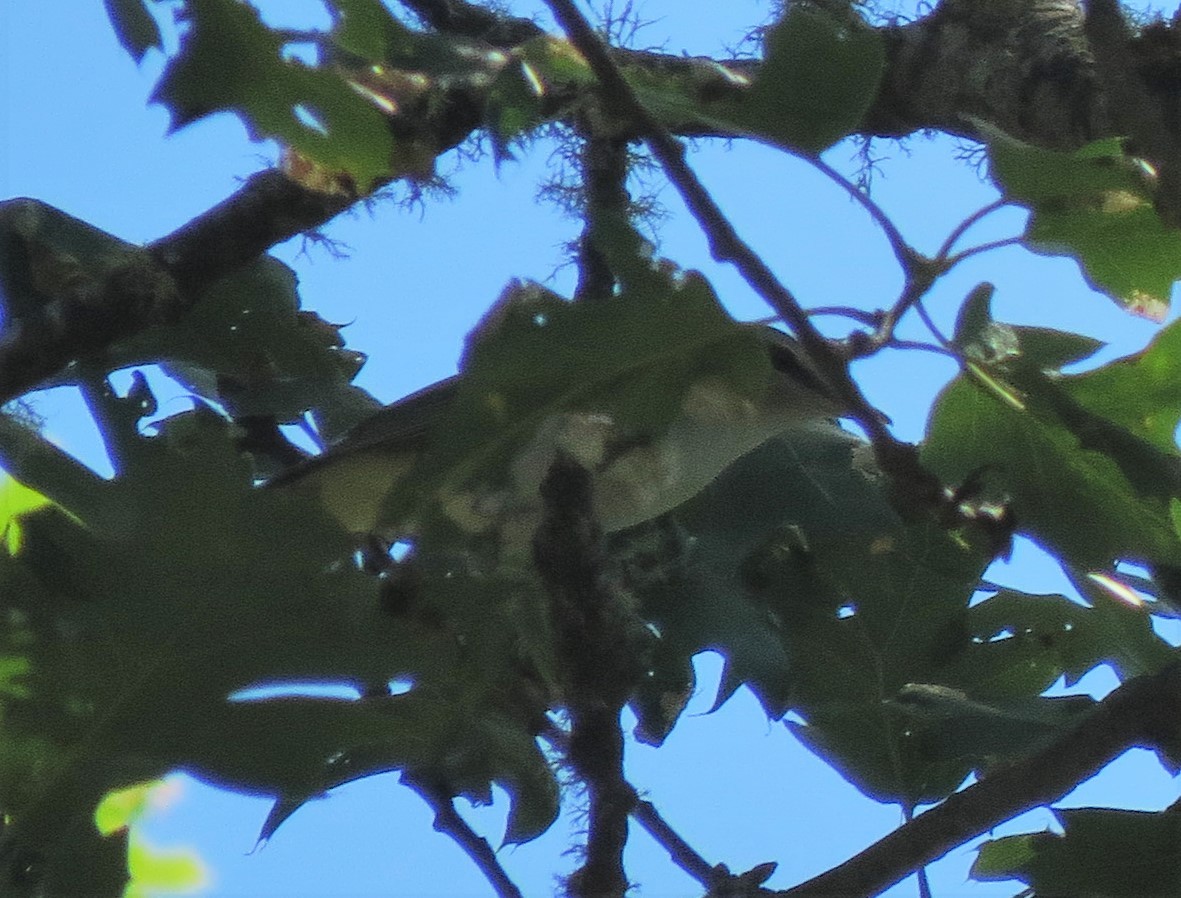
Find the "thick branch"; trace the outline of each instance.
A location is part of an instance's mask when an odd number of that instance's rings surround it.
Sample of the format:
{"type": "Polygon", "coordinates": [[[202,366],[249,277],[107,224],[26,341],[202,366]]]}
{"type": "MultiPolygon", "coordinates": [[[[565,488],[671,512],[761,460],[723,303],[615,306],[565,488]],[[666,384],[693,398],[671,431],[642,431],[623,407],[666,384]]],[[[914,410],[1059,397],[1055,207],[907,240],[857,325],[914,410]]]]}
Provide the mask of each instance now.
{"type": "MultiPolygon", "coordinates": [[[[1129,133],[1113,124],[1102,71],[1097,73],[1077,0],[1012,0],[1003,4],[964,0],[944,0],[932,14],[910,23],[880,26],[887,51],[882,87],[857,131],[869,136],[901,136],[924,128],[974,136],[973,117],[985,120],[1020,138],[1045,147],[1072,148],[1097,137],[1129,133]]],[[[27,391],[77,359],[99,354],[109,344],[157,323],[177,320],[199,299],[201,289],[285,239],[323,224],[348,205],[346,200],[305,190],[270,170],[251,178],[236,195],[148,248],[159,265],[151,277],[119,271],[84,303],[54,302],[39,314],[6,321],[0,339],[0,403],[27,391]]],[[[543,32],[529,20],[499,15],[464,0],[403,0],[431,28],[509,49],[543,32]]],[[[1173,27],[1161,24],[1125,41],[1123,66],[1151,87],[1150,99],[1162,109],[1160,118],[1170,130],[1177,127],[1178,66],[1173,27]]],[[[414,129],[442,151],[464,140],[482,121],[483,89],[461,82],[434,101],[414,129]]],[[[609,57],[618,65],[677,75],[682,83],[692,83],[702,74],[701,60],[651,52],[612,50],[609,57]]],[[[669,132],[684,135],[720,134],[715,124],[689,119],[666,123],[669,132]]],[[[759,65],[756,60],[718,60],[735,71],[754,76],[759,65]]]]}
{"type": "Polygon", "coordinates": [[[629,818],[637,796],[623,775],[624,741],[619,714],[644,669],[643,625],[607,575],[607,561],[600,530],[593,516],[591,474],[571,459],[558,456],[540,489],[545,509],[533,543],[534,565],[550,596],[552,618],[564,674],[565,701],[571,724],[567,750],[568,762],[588,790],[588,831],[584,865],[569,879],[568,891],[575,898],[623,898],[629,887],[623,865],[629,818]]]}
{"type": "MultiPolygon", "coordinates": [[[[1013,0],[1004,4],[965,0],[943,0],[931,14],[910,22],[878,26],[886,47],[886,65],[880,90],[858,131],[865,136],[901,137],[922,130],[938,130],[973,138],[976,133],[970,118],[984,119],[1015,136],[1044,147],[1071,148],[1114,132],[1099,74],[1083,31],[1083,16],[1077,0],[1013,0]]],[[[402,0],[432,28],[505,47],[542,32],[529,20],[496,15],[482,6],[462,0],[402,0]]],[[[639,68],[690,72],[699,60],[657,53],[616,49],[611,53],[619,64],[639,68]]],[[[1142,75],[1150,79],[1170,65],[1170,60],[1152,52],[1151,41],[1135,38],[1130,47],[1142,75]]],[[[676,134],[703,136],[718,133],[707,123],[688,120],[669,125],[676,134]]],[[[757,74],[758,61],[750,59],[717,59],[725,66],[748,77],[757,74]]]]}
{"type": "Polygon", "coordinates": [[[1162,218],[1174,226],[1181,226],[1181,169],[1176,161],[1180,142],[1176,127],[1176,100],[1172,104],[1174,115],[1168,116],[1151,92],[1147,81],[1138,74],[1130,32],[1116,0],[1088,0],[1085,28],[1107,91],[1112,120],[1120,132],[1132,139],[1134,153],[1148,160],[1156,167],[1158,175],[1156,207],[1162,218]]]}
{"type": "Polygon", "coordinates": [[[22,310],[20,317],[6,319],[0,341],[0,404],[25,392],[73,362],[102,352],[107,346],[156,324],[175,322],[191,309],[207,286],[258,257],[277,244],[326,222],[347,206],[345,199],[305,190],[275,169],[253,175],[237,193],[147,248],[148,259],[135,258],[110,272],[94,291],[57,297],[38,309],[22,310]]]}
{"type": "Polygon", "coordinates": [[[1109,695],[1081,725],[1035,755],[988,774],[982,781],[952,796],[837,867],[781,894],[788,898],[813,898],[875,895],[964,842],[1021,813],[1057,801],[1131,747],[1153,747],[1176,763],[1181,709],[1181,663],[1174,663],[1156,674],[1133,679],[1109,695]]]}
{"type": "Polygon", "coordinates": [[[301,187],[278,170],[271,169],[254,175],[233,195],[172,233],[150,244],[148,250],[175,280],[182,294],[194,302],[204,287],[253,260],[274,246],[304,232],[320,226],[350,205],[344,197],[312,191],[301,187]]]}
{"type": "Polygon", "coordinates": [[[859,130],[868,135],[901,136],[923,129],[934,129],[971,137],[976,134],[969,117],[983,119],[1017,137],[1045,147],[1068,149],[1109,133],[1110,124],[1103,102],[1102,90],[1082,28],[1083,18],[1077,0],[1014,0],[1004,3],[986,3],[975,0],[943,0],[931,15],[910,23],[882,28],[887,47],[887,64],[880,92],[859,130]]]}
{"type": "Polygon", "coordinates": [[[543,35],[545,30],[529,19],[498,14],[479,5],[461,0],[401,0],[402,5],[414,12],[426,26],[438,31],[485,42],[493,46],[505,49],[514,47],[531,38],[543,35]]]}

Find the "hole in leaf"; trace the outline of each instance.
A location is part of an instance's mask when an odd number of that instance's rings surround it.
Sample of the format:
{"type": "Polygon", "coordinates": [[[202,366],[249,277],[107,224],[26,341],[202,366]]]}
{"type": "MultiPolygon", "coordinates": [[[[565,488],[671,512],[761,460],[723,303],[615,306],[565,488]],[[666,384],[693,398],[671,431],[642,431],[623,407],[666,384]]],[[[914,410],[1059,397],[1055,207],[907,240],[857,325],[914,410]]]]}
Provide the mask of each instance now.
{"type": "Polygon", "coordinates": [[[414,679],[407,677],[400,677],[390,680],[388,684],[390,695],[400,695],[408,693],[414,686],[414,679]]]}
{"type": "Polygon", "coordinates": [[[323,136],[328,136],[328,130],[320,115],[310,108],[303,104],[296,104],[292,110],[295,117],[300,123],[310,130],[314,131],[323,136]]]}
{"type": "Polygon", "coordinates": [[[289,62],[300,62],[310,66],[316,65],[319,60],[320,53],[318,45],[311,41],[295,41],[284,44],[280,54],[282,59],[289,62]]]}
{"type": "Polygon", "coordinates": [[[240,689],[230,694],[226,699],[231,702],[247,702],[264,701],[278,698],[301,697],[331,699],[352,701],[360,698],[360,691],[352,684],[308,681],[293,681],[289,682],[265,683],[240,689]]]}

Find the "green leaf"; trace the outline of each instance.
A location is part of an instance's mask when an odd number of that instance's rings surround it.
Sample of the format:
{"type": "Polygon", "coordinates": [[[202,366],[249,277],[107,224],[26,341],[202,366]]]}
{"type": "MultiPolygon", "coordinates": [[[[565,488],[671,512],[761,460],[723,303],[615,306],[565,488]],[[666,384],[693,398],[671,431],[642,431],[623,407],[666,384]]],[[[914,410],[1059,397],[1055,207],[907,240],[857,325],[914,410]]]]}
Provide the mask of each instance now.
{"type": "Polygon", "coordinates": [[[1121,679],[1155,670],[1167,660],[1167,647],[1154,632],[1147,614],[1115,602],[1099,590],[1083,584],[1083,594],[1093,601],[1089,606],[1056,594],[1028,594],[1007,588],[969,608],[966,625],[969,638],[941,671],[940,679],[987,700],[1037,696],[1060,678],[1070,687],[1099,664],[1109,664],[1121,679]]]}
{"type": "Polygon", "coordinates": [[[1089,409],[1144,439],[1163,451],[1172,453],[1177,451],[1176,432],[1181,420],[1181,323],[1175,322],[1159,332],[1145,349],[1089,372],[1066,379],[1063,385],[1071,396],[1089,409]]]}
{"type": "Polygon", "coordinates": [[[1002,837],[983,843],[970,872],[971,878],[981,881],[990,881],[1005,880],[1016,878],[1016,872],[1029,864],[1036,855],[1036,842],[1039,834],[1002,837]]]}
{"type": "Polygon", "coordinates": [[[331,0],[330,5],[336,13],[332,37],[335,46],[362,59],[377,62],[389,61],[408,52],[415,42],[415,36],[413,32],[391,15],[387,7],[379,0],[331,0]]]}
{"type": "Polygon", "coordinates": [[[49,500],[40,493],[10,478],[5,473],[0,473],[0,551],[6,551],[10,554],[16,554],[22,546],[20,518],[23,514],[34,511],[49,504],[49,500]]]}
{"type": "Polygon", "coordinates": [[[911,740],[924,740],[924,751],[982,762],[984,767],[999,757],[1007,760],[1036,751],[1051,741],[1074,728],[1094,710],[1096,701],[1088,696],[1049,696],[1029,695],[1012,698],[983,700],[970,697],[961,690],[941,685],[915,683],[905,685],[889,703],[904,720],[911,740]]]}
{"type": "Polygon", "coordinates": [[[1106,345],[1101,341],[1085,335],[1052,329],[1023,326],[1009,326],[1013,333],[1017,334],[1020,353],[1043,370],[1057,370],[1071,363],[1082,361],[1106,345]]]}
{"type": "MultiPolygon", "coordinates": [[[[308,409],[321,409],[343,402],[354,393],[350,384],[364,357],[345,348],[338,327],[301,308],[294,271],[271,256],[265,256],[213,284],[195,306],[179,322],[152,327],[109,347],[103,361],[111,369],[157,362],[193,392],[227,408],[234,416],[267,415],[283,423],[295,421],[308,409]]],[[[150,288],[161,278],[153,263],[140,249],[41,202],[21,199],[0,204],[0,290],[7,313],[17,317],[43,309],[53,302],[93,292],[112,271],[137,272],[150,288]]]]}
{"type": "Polygon", "coordinates": [[[511,157],[508,147],[511,142],[544,121],[542,101],[547,88],[532,65],[523,59],[514,59],[504,66],[491,83],[485,105],[484,118],[492,139],[497,159],[502,161],[511,157]]]}
{"type": "Polygon", "coordinates": [[[522,650],[518,605],[529,600],[529,588],[514,581],[473,580],[445,558],[428,571],[420,601],[398,611],[386,610],[379,598],[379,582],[347,565],[353,542],[313,505],[293,494],[252,488],[252,472],[236,448],[229,424],[204,408],[164,420],[153,437],[139,434],[134,416],[109,414],[117,399],[95,404],[106,432],[123,427],[120,476],[103,482],[82,514],[72,518],[53,508],[24,515],[20,554],[0,556],[0,658],[7,658],[12,678],[0,697],[6,735],[0,742],[0,801],[12,820],[0,842],[0,858],[42,857],[47,892],[118,894],[127,875],[125,842],[101,837],[93,822],[94,808],[108,791],[182,767],[223,785],[272,796],[292,807],[336,784],[397,767],[476,800],[486,800],[495,781],[512,796],[509,839],[532,839],[556,817],[558,787],[534,737],[549,696],[522,650]],[[255,684],[323,682],[381,686],[395,678],[412,684],[405,695],[332,702],[302,698],[252,702],[230,701],[230,696],[255,684]]]}
{"type": "Polygon", "coordinates": [[[224,406],[235,417],[266,414],[285,424],[297,421],[306,410],[332,405],[345,393],[365,358],[346,349],[338,328],[311,312],[301,311],[295,274],[289,267],[270,256],[265,256],[212,285],[193,309],[176,324],[152,328],[112,348],[108,362],[116,368],[159,361],[168,373],[194,392],[224,406]]]}
{"type": "MultiPolygon", "coordinates": [[[[852,465],[857,440],[828,421],[785,432],[744,456],[665,520],[648,523],[617,535],[613,549],[623,560],[631,588],[641,597],[643,613],[661,634],[656,651],[655,682],[636,701],[658,711],[667,697],[682,693],[693,655],[714,648],[726,657],[726,675],[716,702],[720,705],[740,684],[749,684],[770,716],[780,717],[791,705],[795,661],[784,635],[785,621],[777,602],[769,607],[760,590],[773,584],[787,604],[794,597],[819,604],[839,602],[811,576],[812,543],[819,538],[835,539],[842,525],[855,532],[892,524],[894,518],[865,476],[852,465]],[[799,572],[791,560],[801,556],[799,572]],[[792,529],[808,523],[808,530],[792,529]]],[[[657,719],[641,718],[651,737],[669,729],[657,719]]]]}
{"type": "Polygon", "coordinates": [[[1181,233],[1160,221],[1153,204],[1154,179],[1136,159],[1127,155],[1118,139],[1100,140],[1074,152],[1053,151],[1026,145],[981,122],[979,126],[988,140],[992,176],[1006,197],[1030,208],[1032,213],[1025,235],[1029,247],[1038,252],[1074,256],[1090,284],[1131,312],[1159,321],[1167,312],[1172,284],[1181,276],[1181,233]]]}
{"type": "Polygon", "coordinates": [[[991,300],[996,288],[991,283],[983,283],[972,289],[961,308],[956,323],[953,340],[959,347],[966,347],[983,341],[988,329],[994,323],[991,314],[991,300]]]}
{"type": "Polygon", "coordinates": [[[595,83],[595,78],[588,64],[569,42],[551,35],[540,35],[525,41],[514,52],[537,78],[547,91],[558,85],[588,86],[595,83]]]}
{"type": "MultiPolygon", "coordinates": [[[[664,474],[651,469],[642,476],[662,485],[642,502],[629,495],[629,485],[611,478],[628,476],[627,469],[611,465],[609,445],[646,445],[658,440],[691,401],[699,412],[715,402],[717,415],[699,422],[702,427],[719,426],[737,409],[755,411],[768,396],[772,373],[763,337],[758,330],[736,323],[724,312],[707,282],[695,272],[676,278],[653,270],[651,276],[614,298],[594,303],[571,303],[535,285],[512,284],[469,338],[456,395],[431,432],[432,450],[424,455],[414,480],[427,496],[440,496],[449,516],[464,529],[485,526],[465,515],[466,505],[510,484],[525,503],[537,504],[536,489],[558,444],[592,469],[608,465],[597,489],[597,512],[608,531],[652,517],[692,496],[705,482],[695,470],[664,474]]],[[[744,443],[738,454],[772,435],[780,423],[775,412],[736,417],[718,436],[744,443]]],[[[395,495],[390,508],[404,508],[405,497],[395,495]]],[[[399,521],[403,512],[391,514],[386,520],[399,521]]],[[[713,444],[698,441],[709,455],[713,444]]]]}
{"type": "Polygon", "coordinates": [[[983,881],[1018,879],[1031,885],[1038,895],[1086,895],[1095,898],[1139,898],[1143,896],[1181,896],[1181,815],[1172,810],[1149,812],[1091,808],[1054,811],[1064,830],[1063,835],[1047,832],[1012,836],[984,843],[971,871],[972,878],[983,881]]]}
{"type": "Polygon", "coordinates": [[[808,153],[818,153],[854,131],[877,94],[885,63],[884,43],[877,31],[858,19],[840,20],[837,16],[811,5],[794,4],[785,18],[766,33],[764,61],[747,96],[738,101],[731,115],[737,125],[769,140],[808,153]]]}
{"type": "Polygon", "coordinates": [[[1021,400],[1018,404],[1000,401],[994,390],[982,389],[970,374],[956,379],[940,394],[929,421],[922,459],[948,483],[959,483],[984,471],[998,498],[1008,497],[1022,529],[1080,570],[1102,570],[1121,560],[1171,564],[1181,557],[1181,546],[1168,518],[1169,501],[1181,486],[1181,471],[1175,449],[1161,445],[1164,428],[1154,420],[1151,425],[1134,423],[1136,404],[1128,412],[1115,410],[1114,402],[1104,398],[1111,384],[1127,384],[1117,373],[1127,364],[1115,363],[1074,378],[1051,377],[1039,370],[1038,360],[1018,353],[1010,363],[993,366],[985,372],[1021,400]],[[1120,426],[1126,419],[1133,427],[1120,426]]]}
{"type": "Polygon", "coordinates": [[[151,98],[170,108],[174,130],[212,113],[229,110],[241,115],[254,139],[275,138],[324,168],[349,174],[363,193],[390,170],[394,143],[385,117],[378,107],[355,91],[337,70],[310,67],[299,61],[284,57],[284,38],[264,26],[252,6],[232,0],[193,0],[185,6],[190,26],[183,36],[179,54],[169,62],[151,98]]]}
{"type": "Polygon", "coordinates": [[[144,0],[103,0],[107,13],[121,45],[130,54],[137,64],[141,62],[147,50],[152,48],[163,49],[161,34],[154,18],[148,10],[144,0]]]}
{"type": "Polygon", "coordinates": [[[124,898],[146,898],[150,895],[174,893],[191,893],[207,885],[211,878],[202,860],[193,850],[186,848],[159,848],[148,843],[142,838],[132,836],[128,848],[128,867],[130,879],[124,898]]]}
{"type": "Polygon", "coordinates": [[[643,65],[623,66],[622,73],[646,110],[672,131],[680,131],[689,123],[712,125],[720,132],[741,130],[741,126],[729,117],[751,83],[748,77],[708,58],[698,57],[683,60],[683,65],[664,70],[643,65]]]}
{"type": "MultiPolygon", "coordinates": [[[[727,662],[718,704],[745,683],[774,718],[794,710],[808,722],[792,731],[863,791],[879,800],[937,799],[954,790],[978,760],[955,745],[906,737],[907,721],[888,704],[908,682],[942,683],[955,673],[954,661],[973,646],[968,627],[968,604],[986,560],[985,553],[933,526],[905,525],[896,517],[862,441],[829,422],[817,422],[787,431],[742,458],[666,520],[617,535],[616,552],[623,558],[629,586],[659,633],[653,683],[635,699],[644,737],[657,741],[671,726],[662,703],[676,700],[688,681],[684,670],[690,657],[703,650],[721,651],[727,662]]],[[[978,685],[968,676],[956,687],[969,690],[978,685]]]]}

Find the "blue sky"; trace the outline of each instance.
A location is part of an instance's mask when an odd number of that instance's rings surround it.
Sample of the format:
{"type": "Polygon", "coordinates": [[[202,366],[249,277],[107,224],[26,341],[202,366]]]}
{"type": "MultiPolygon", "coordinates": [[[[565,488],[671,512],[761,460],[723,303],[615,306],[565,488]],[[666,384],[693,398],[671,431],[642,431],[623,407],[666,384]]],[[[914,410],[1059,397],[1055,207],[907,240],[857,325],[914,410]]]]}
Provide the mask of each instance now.
{"type": "MultiPolygon", "coordinates": [[[[98,0],[2,0],[0,18],[0,197],[33,196],[130,241],[157,239],[233,192],[241,179],[276,159],[275,146],[250,142],[238,120],[222,115],[167,137],[167,111],[145,103],[164,58],[152,52],[139,69],[117,45],[98,0]]],[[[333,322],[350,322],[345,338],[371,357],[358,381],[386,402],[453,372],[465,334],[510,277],[533,277],[567,292],[575,279],[563,247],[578,225],[535,197],[538,182],[557,173],[544,143],[496,170],[491,159],[440,162],[459,195],[407,211],[388,203],[342,216],[324,230],[349,253],[343,261],[297,239],[274,251],[298,271],[305,304],[333,322]]],[[[699,662],[700,692],[662,750],[629,743],[630,776],[699,852],[738,871],[772,859],[781,863],[772,886],[788,886],[845,859],[900,823],[898,809],[868,802],[764,715],[744,689],[716,713],[706,715],[721,664],[715,655],[699,662]]],[[[254,844],[269,801],[224,793],[178,776],[175,802],[154,812],[144,831],[156,845],[193,845],[211,867],[210,896],[488,895],[490,890],[465,855],[431,828],[431,815],[419,799],[386,775],[345,787],[303,808],[262,848],[254,844]]],[[[806,305],[887,306],[902,283],[883,236],[841,189],[799,161],[753,145],[703,145],[691,155],[695,169],[743,234],[806,305]]],[[[1131,318],[1084,285],[1074,263],[1009,248],[971,259],[942,282],[928,303],[934,317],[949,329],[961,300],[980,279],[997,284],[994,312],[1000,320],[1072,328],[1110,341],[1099,362],[1142,347],[1158,326],[1131,318]]],[[[996,196],[975,167],[956,160],[951,140],[916,138],[904,145],[874,144],[882,160],[872,193],[913,246],[932,253],[958,222],[996,196]]],[[[702,55],[734,45],[768,5],[747,0],[723,4],[648,0],[637,5],[649,24],[636,43],[702,55]]],[[[868,395],[893,418],[899,437],[919,439],[931,398],[953,371],[945,359],[919,353],[896,354],[858,367],[868,395]]],[[[1145,752],[1131,752],[1064,802],[1158,809],[1176,800],[1180,790],[1145,752]]],[[[754,319],[769,313],[731,271],[710,262],[703,239],[669,188],[659,194],[671,214],[659,231],[664,255],[706,272],[737,318],[754,319]]],[[[582,821],[566,816],[538,842],[504,851],[504,866],[529,895],[550,894],[554,872],[568,872],[576,861],[562,854],[582,821]]],[[[698,889],[637,829],[627,870],[645,897],[694,894],[698,889]]],[[[51,438],[101,468],[97,439],[77,401],[61,393],[38,398],[51,438]]],[[[993,577],[1032,591],[1069,589],[1051,562],[1025,544],[993,577]]],[[[1016,887],[966,883],[973,852],[964,847],[933,868],[936,896],[1010,896],[1016,887]]],[[[273,24],[324,24],[323,6],[312,0],[277,0],[261,4],[273,24]]],[[[1007,209],[971,230],[969,244],[1019,233],[1024,216],[1007,209]]],[[[503,825],[503,803],[466,814],[494,842],[503,825]]],[[[852,146],[840,145],[825,157],[847,173],[856,169],[852,146]]],[[[1049,814],[1037,811],[999,831],[1024,831],[1048,825],[1049,814]]],[[[1103,693],[1113,681],[1098,673],[1081,685],[1103,693]]],[[[179,391],[164,399],[163,412],[180,410],[186,401],[179,391]]],[[[913,880],[888,893],[915,896],[913,880]]],[[[513,3],[514,11],[531,12],[538,4],[513,3]]]]}

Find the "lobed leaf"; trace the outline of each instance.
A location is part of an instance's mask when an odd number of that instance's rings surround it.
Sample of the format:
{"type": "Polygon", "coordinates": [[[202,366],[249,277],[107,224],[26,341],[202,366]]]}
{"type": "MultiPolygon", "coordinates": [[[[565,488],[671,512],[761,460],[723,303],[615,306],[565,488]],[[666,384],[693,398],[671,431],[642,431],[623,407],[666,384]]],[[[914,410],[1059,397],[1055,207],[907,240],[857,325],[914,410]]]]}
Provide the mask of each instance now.
{"type": "Polygon", "coordinates": [[[1181,861],[1181,816],[1171,809],[1159,812],[1132,811],[1101,808],[1083,808],[1054,811],[1064,833],[1045,832],[1011,836],[983,843],[970,875],[980,881],[1018,879],[1031,885],[1038,895],[1087,895],[1096,898],[1135,898],[1150,895],[1175,895],[1181,892],[1181,861]]]}
{"type": "Polygon", "coordinates": [[[337,70],[312,67],[284,55],[284,39],[262,23],[255,8],[235,0],[191,0],[186,6],[188,25],[178,55],[169,61],[151,98],[170,108],[173,130],[218,111],[233,111],[242,117],[254,139],[275,138],[324,169],[347,173],[363,193],[376,182],[389,174],[395,146],[385,117],[377,106],[353,89],[337,70]]]}
{"type": "MultiPolygon", "coordinates": [[[[462,527],[481,528],[475,519],[468,525],[463,508],[503,489],[536,505],[536,488],[557,445],[562,442],[592,468],[610,455],[610,445],[647,445],[656,442],[681,411],[694,384],[712,384],[718,397],[743,408],[761,400],[768,392],[772,370],[759,331],[736,323],[723,311],[707,282],[694,272],[679,278],[653,270],[652,275],[618,296],[595,303],[571,303],[535,285],[512,284],[469,338],[455,395],[430,429],[431,450],[422,456],[410,481],[415,492],[395,491],[387,501],[384,522],[404,521],[408,505],[419,515],[430,515],[433,502],[462,527]]],[[[688,475],[667,474],[669,496],[653,494],[651,516],[692,495],[701,484],[688,475]]],[[[619,509],[599,503],[604,525],[613,530],[644,518],[646,506],[637,511],[620,496],[619,509]]]]}
{"type": "Polygon", "coordinates": [[[103,838],[93,824],[93,810],[106,791],[182,767],[230,787],[274,796],[290,808],[336,784],[397,767],[436,779],[456,793],[481,799],[497,781],[513,796],[509,838],[523,841],[540,833],[556,815],[557,785],[535,742],[532,704],[513,705],[503,695],[519,695],[520,668],[510,647],[519,640],[508,605],[516,587],[499,586],[506,598],[493,603],[494,583],[455,585],[441,573],[430,581],[461,589],[470,609],[462,642],[432,612],[398,616],[382,609],[376,580],[344,565],[352,542],[313,505],[289,494],[253,489],[251,468],[236,450],[227,422],[205,409],[167,418],[153,437],[140,436],[132,418],[110,413],[120,399],[95,406],[107,429],[126,427],[120,476],[106,482],[83,516],[71,518],[51,508],[25,515],[20,554],[0,556],[0,634],[11,669],[10,689],[0,696],[6,727],[0,764],[0,801],[13,821],[0,841],[0,864],[16,864],[31,853],[44,860],[36,885],[58,895],[84,881],[90,894],[119,894],[127,874],[124,842],[103,838]],[[342,702],[302,699],[236,702],[229,697],[259,683],[315,682],[384,684],[397,677],[413,684],[407,695],[342,702]]]}
{"type": "Polygon", "coordinates": [[[105,7],[120,44],[132,57],[137,64],[141,62],[148,49],[164,49],[159,28],[143,0],[104,0],[105,7]]]}
{"type": "Polygon", "coordinates": [[[1069,255],[1077,260],[1089,284],[1132,312],[1160,321],[1168,310],[1171,287],[1181,274],[1181,233],[1163,223],[1153,207],[1154,175],[1138,160],[1126,154],[1119,139],[1104,139],[1074,152],[1053,151],[1027,145],[983,123],[977,123],[988,142],[991,175],[1007,198],[1028,207],[1032,213],[1024,236],[1031,249],[1038,252],[1069,255]]]}
{"type": "Polygon", "coordinates": [[[1040,333],[1012,330],[1015,347],[1003,358],[987,360],[984,353],[941,393],[931,413],[922,459],[948,483],[961,483],[982,473],[997,495],[1009,498],[1021,527],[1069,564],[1082,571],[1107,569],[1119,559],[1154,564],[1176,564],[1181,548],[1169,514],[1170,503],[1181,488],[1181,462],[1172,433],[1181,414],[1181,395],[1170,381],[1169,347],[1178,337],[1170,327],[1147,352],[1073,377],[1061,377],[1053,367],[1062,361],[1061,352],[1040,333]]]}

